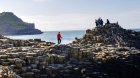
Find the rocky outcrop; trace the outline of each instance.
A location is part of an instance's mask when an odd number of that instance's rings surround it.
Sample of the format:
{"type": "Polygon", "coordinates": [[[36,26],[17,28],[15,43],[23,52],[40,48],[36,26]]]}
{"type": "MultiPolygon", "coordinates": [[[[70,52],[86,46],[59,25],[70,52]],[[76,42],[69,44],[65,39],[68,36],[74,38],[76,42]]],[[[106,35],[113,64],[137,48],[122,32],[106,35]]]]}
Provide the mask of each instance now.
{"type": "Polygon", "coordinates": [[[62,45],[64,44],[58,45],[57,45],[51,42],[47,42],[40,40],[42,39],[19,40],[14,40],[2,37],[0,39],[0,66],[0,72],[2,67],[4,67],[6,71],[6,75],[1,75],[0,76],[5,77],[11,77],[16,76],[16,78],[20,78],[19,75],[23,78],[139,78],[140,76],[139,71],[140,73],[140,51],[138,46],[134,45],[136,43],[139,43],[138,38],[139,40],[139,32],[128,30],[122,28],[117,24],[106,24],[105,26],[96,27],[96,28],[91,30],[89,29],[87,30],[85,35],[80,39],[76,38],[73,42],[73,43],[62,45]],[[135,43],[131,44],[130,41],[135,43]],[[7,73],[8,72],[12,72],[8,74],[7,73]]]}
{"type": "Polygon", "coordinates": [[[41,30],[35,29],[35,27],[33,23],[27,23],[23,21],[15,15],[13,13],[9,12],[2,12],[4,13],[0,13],[0,34],[5,35],[27,35],[36,34],[40,34],[43,32],[39,31],[41,30]]]}
{"type": "Polygon", "coordinates": [[[115,23],[111,23],[113,24],[107,24],[103,26],[98,27],[94,27],[96,28],[91,30],[90,29],[86,30],[86,34],[82,37],[84,38],[79,39],[76,41],[73,42],[78,42],[80,44],[87,45],[88,43],[92,44],[101,43],[107,45],[115,45],[115,44],[119,47],[127,46],[128,47],[134,47],[138,49],[140,49],[140,32],[135,32],[137,31],[123,29],[122,27],[115,23]]]}

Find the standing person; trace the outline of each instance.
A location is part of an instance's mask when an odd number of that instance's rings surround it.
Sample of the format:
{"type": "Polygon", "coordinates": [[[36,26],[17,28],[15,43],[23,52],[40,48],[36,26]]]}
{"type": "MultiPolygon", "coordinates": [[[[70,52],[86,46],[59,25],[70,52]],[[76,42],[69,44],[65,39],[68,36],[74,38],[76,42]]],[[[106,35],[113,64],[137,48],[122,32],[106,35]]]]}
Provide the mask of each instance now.
{"type": "Polygon", "coordinates": [[[96,26],[98,26],[98,22],[95,18],[95,22],[96,26]]]}
{"type": "Polygon", "coordinates": [[[61,39],[62,37],[60,32],[58,32],[57,36],[58,44],[62,43],[61,42],[61,39]]]}
{"type": "Polygon", "coordinates": [[[107,23],[105,24],[110,24],[110,22],[107,18],[107,23]]]}
{"type": "Polygon", "coordinates": [[[103,26],[103,22],[104,23],[102,19],[100,20],[101,26],[103,26]]]}

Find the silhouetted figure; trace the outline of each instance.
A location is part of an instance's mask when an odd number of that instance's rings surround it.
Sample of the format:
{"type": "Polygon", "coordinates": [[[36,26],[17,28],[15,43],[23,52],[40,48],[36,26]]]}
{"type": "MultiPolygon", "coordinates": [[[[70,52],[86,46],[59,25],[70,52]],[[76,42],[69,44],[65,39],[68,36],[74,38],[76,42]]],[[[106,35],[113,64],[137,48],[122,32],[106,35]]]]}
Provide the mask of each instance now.
{"type": "Polygon", "coordinates": [[[100,17],[98,20],[98,24],[99,26],[103,26],[103,21],[100,17]]]}
{"type": "Polygon", "coordinates": [[[95,23],[97,27],[99,25],[97,20],[95,18],[95,23]]]}
{"type": "Polygon", "coordinates": [[[103,26],[103,21],[104,20],[100,19],[100,25],[103,26]]]}
{"type": "Polygon", "coordinates": [[[118,22],[118,20],[116,24],[119,25],[118,22]]]}
{"type": "Polygon", "coordinates": [[[110,24],[110,22],[107,18],[107,23],[105,24],[110,24]]]}
{"type": "Polygon", "coordinates": [[[58,32],[57,36],[58,44],[62,43],[61,42],[61,39],[62,37],[60,32],[58,32]]]}
{"type": "Polygon", "coordinates": [[[101,24],[101,18],[98,18],[99,27],[101,24]]]}
{"type": "Polygon", "coordinates": [[[102,26],[103,26],[103,22],[104,23],[102,19],[100,18],[99,17],[97,21],[95,18],[95,23],[97,27],[102,26]]]}

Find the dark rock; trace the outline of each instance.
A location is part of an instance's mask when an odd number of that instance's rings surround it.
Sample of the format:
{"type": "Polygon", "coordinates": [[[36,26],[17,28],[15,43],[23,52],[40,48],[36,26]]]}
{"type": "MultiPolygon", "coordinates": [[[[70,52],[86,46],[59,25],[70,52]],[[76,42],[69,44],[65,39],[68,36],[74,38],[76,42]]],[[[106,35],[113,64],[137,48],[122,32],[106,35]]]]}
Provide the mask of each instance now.
{"type": "Polygon", "coordinates": [[[122,27],[115,23],[110,23],[112,24],[107,24],[103,26],[97,27],[94,28],[96,29],[90,30],[91,29],[86,30],[86,34],[84,35],[82,39],[78,40],[78,42],[83,44],[86,45],[88,40],[89,41],[92,43],[92,42],[94,43],[99,43],[97,42],[102,43],[103,43],[107,45],[110,44],[115,45],[113,44],[118,44],[119,47],[123,46],[134,47],[138,49],[140,49],[140,44],[139,46],[140,42],[140,32],[138,32],[130,30],[123,29],[122,27]]]}

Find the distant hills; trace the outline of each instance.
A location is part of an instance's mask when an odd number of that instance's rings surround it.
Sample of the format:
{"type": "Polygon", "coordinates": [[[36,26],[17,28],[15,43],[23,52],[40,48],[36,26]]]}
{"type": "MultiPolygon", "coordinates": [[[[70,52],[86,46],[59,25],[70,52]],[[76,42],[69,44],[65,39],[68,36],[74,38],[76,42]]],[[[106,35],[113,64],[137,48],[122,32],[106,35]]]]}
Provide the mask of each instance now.
{"type": "Polygon", "coordinates": [[[29,23],[22,21],[23,20],[19,18],[11,12],[4,12],[0,13],[0,34],[5,35],[29,35],[36,34],[40,34],[43,32],[39,31],[41,30],[35,29],[35,27],[34,23],[29,23]]]}

